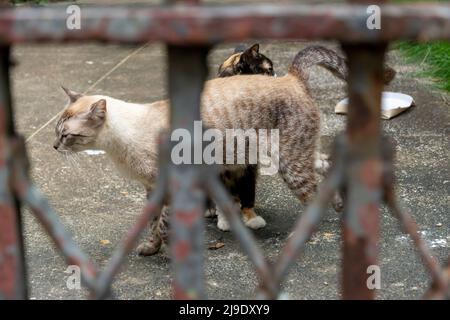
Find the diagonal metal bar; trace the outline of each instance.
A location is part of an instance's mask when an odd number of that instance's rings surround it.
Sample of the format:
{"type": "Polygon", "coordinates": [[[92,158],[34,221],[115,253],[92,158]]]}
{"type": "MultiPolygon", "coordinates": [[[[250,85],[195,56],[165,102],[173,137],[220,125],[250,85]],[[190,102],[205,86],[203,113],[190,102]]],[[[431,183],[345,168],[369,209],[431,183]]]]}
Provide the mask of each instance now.
{"type": "Polygon", "coordinates": [[[425,293],[423,298],[432,300],[431,299],[435,300],[440,299],[440,300],[445,299],[449,300],[450,298],[450,257],[449,257],[443,270],[443,276],[446,278],[447,282],[447,287],[445,288],[440,287],[435,285],[435,283],[432,283],[429,289],[425,293]]]}
{"type": "Polygon", "coordinates": [[[403,210],[401,205],[398,200],[395,193],[395,178],[393,164],[393,149],[389,141],[384,141],[383,148],[384,168],[383,179],[384,199],[392,213],[398,220],[402,230],[410,236],[422,262],[431,276],[433,285],[433,289],[436,294],[444,296],[449,289],[450,288],[449,277],[440,266],[438,260],[434,255],[424,239],[420,235],[419,230],[415,221],[410,214],[403,210]]]}
{"type": "Polygon", "coordinates": [[[325,180],[321,183],[317,193],[311,204],[309,204],[306,210],[298,219],[293,232],[279,257],[275,266],[275,272],[274,277],[280,286],[287,273],[289,268],[295,261],[306,243],[311,237],[326,212],[327,207],[334,195],[339,189],[342,183],[343,177],[343,170],[345,163],[345,145],[343,142],[344,136],[338,136],[335,142],[333,159],[335,159],[328,175],[325,180]]]}
{"type": "Polygon", "coordinates": [[[14,182],[13,187],[18,197],[23,204],[28,206],[35,216],[42,224],[69,264],[76,265],[80,267],[84,282],[90,289],[95,290],[96,267],[92,264],[84,253],[73,240],[69,232],[65,230],[64,226],[57,214],[50,205],[48,201],[44,196],[29,180],[26,168],[28,168],[25,147],[25,143],[23,138],[18,138],[12,141],[13,145],[15,162],[13,166],[14,174],[14,182]]]}
{"type": "Polygon", "coordinates": [[[99,299],[103,299],[108,297],[110,288],[114,277],[117,273],[125,258],[131,251],[140,235],[148,225],[149,221],[153,220],[156,216],[160,214],[166,190],[166,185],[165,178],[162,178],[156,189],[151,195],[143,211],[131,229],[127,233],[119,245],[114,251],[113,255],[104,270],[100,273],[98,277],[96,289],[94,293],[94,298],[99,299]]]}
{"type": "Polygon", "coordinates": [[[98,299],[102,299],[108,296],[111,283],[125,257],[132,249],[138,237],[147,226],[148,222],[160,213],[161,208],[166,192],[166,175],[164,170],[159,177],[157,187],[150,197],[142,213],[134,225],[128,232],[117,248],[103,272],[97,275],[96,268],[78,246],[73,241],[70,234],[65,230],[57,215],[50,206],[48,202],[39,191],[26,177],[26,160],[24,139],[19,138],[12,140],[13,152],[15,158],[14,171],[14,188],[23,203],[29,206],[32,211],[44,226],[49,234],[68,262],[69,264],[78,265],[82,272],[83,279],[85,283],[91,291],[91,297],[98,299]]]}
{"type": "Polygon", "coordinates": [[[215,202],[220,210],[224,213],[236,238],[247,255],[255,267],[260,279],[260,291],[266,298],[275,299],[278,297],[278,287],[275,280],[272,276],[272,270],[271,266],[258,247],[254,238],[242,221],[240,217],[240,211],[216,174],[210,176],[205,183],[210,196],[215,202]]]}
{"type": "Polygon", "coordinates": [[[419,255],[423,263],[431,276],[434,290],[445,295],[449,287],[449,279],[440,266],[438,260],[434,255],[424,240],[420,235],[417,225],[413,218],[407,213],[400,208],[400,206],[394,198],[394,195],[389,195],[387,203],[394,216],[398,219],[403,230],[410,236],[419,255]]]}
{"type": "Polygon", "coordinates": [[[94,294],[94,298],[99,299],[107,298],[110,294],[110,287],[114,277],[117,273],[126,255],[130,253],[140,235],[147,226],[149,221],[151,221],[161,213],[162,205],[165,199],[167,191],[167,168],[166,164],[168,159],[168,141],[166,133],[161,133],[159,140],[159,167],[160,169],[155,189],[150,195],[144,208],[143,211],[133,226],[127,233],[114,252],[106,267],[98,276],[96,290],[94,294]]]}

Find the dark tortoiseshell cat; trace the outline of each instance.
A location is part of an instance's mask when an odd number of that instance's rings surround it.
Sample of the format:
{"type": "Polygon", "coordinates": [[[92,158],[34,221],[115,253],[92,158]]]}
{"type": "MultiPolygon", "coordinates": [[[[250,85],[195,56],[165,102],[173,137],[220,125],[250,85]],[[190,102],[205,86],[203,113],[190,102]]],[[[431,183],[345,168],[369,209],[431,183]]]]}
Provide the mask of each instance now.
{"type": "Polygon", "coordinates": [[[236,47],[235,52],[219,66],[218,73],[218,77],[227,77],[237,75],[248,75],[257,74],[273,76],[275,75],[272,61],[267,57],[259,52],[259,44],[255,44],[248,48],[243,45],[236,47]]]}
{"type": "MultiPolygon", "coordinates": [[[[244,170],[236,173],[228,171],[222,173],[221,178],[226,187],[240,205],[243,219],[247,226],[253,229],[263,228],[266,223],[262,217],[256,215],[254,211],[257,173],[257,165],[250,165],[244,170]]],[[[255,74],[274,76],[275,74],[272,61],[266,56],[259,51],[259,44],[254,44],[248,48],[243,43],[235,48],[234,53],[219,66],[218,73],[218,77],[227,77],[246,74],[248,75],[255,74]]],[[[220,218],[218,226],[221,230],[225,231],[229,230],[228,223],[224,220],[220,218]]],[[[211,209],[207,212],[207,216],[211,217],[216,215],[214,207],[210,202],[208,205],[211,209]]]]}

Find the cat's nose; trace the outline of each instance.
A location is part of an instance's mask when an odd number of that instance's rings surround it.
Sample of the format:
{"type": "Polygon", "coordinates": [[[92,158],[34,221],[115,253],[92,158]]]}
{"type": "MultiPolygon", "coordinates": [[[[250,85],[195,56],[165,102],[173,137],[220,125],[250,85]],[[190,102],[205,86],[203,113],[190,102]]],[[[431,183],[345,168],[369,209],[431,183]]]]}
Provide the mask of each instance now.
{"type": "Polygon", "coordinates": [[[59,144],[59,142],[55,142],[53,145],[53,148],[56,150],[58,150],[59,144]]]}

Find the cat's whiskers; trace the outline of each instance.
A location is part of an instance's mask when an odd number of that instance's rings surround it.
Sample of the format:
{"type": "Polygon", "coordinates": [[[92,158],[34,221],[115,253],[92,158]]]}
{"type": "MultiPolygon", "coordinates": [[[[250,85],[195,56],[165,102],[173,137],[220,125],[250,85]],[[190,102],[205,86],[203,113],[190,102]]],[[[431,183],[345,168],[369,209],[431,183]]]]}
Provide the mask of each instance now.
{"type": "Polygon", "coordinates": [[[63,150],[61,153],[63,154],[66,160],[66,162],[68,162],[70,166],[78,171],[82,170],[81,169],[79,162],[79,155],[78,155],[74,152],[70,150],[63,150]]]}
{"type": "Polygon", "coordinates": [[[78,170],[76,171],[80,171],[81,169],[80,161],[78,160],[80,160],[80,156],[79,154],[75,152],[71,152],[70,155],[72,159],[73,163],[73,166],[78,170]]]}

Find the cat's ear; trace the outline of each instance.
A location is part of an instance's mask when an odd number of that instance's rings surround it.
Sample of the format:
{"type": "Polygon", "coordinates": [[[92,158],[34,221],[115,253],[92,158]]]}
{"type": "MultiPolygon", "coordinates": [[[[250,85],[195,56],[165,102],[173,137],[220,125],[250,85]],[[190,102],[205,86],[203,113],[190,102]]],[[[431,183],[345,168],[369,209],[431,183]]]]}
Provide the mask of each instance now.
{"type": "Polygon", "coordinates": [[[106,116],[106,112],[107,108],[106,105],[106,101],[105,99],[101,99],[91,105],[88,115],[89,119],[98,122],[97,124],[99,124],[103,123],[106,116]]]}
{"type": "Polygon", "coordinates": [[[77,100],[83,96],[83,95],[74,91],[68,89],[63,86],[61,86],[61,87],[67,95],[69,98],[71,103],[73,103],[77,101],[77,100]]]}
{"type": "Polygon", "coordinates": [[[258,56],[259,52],[259,44],[254,44],[249,48],[244,51],[241,56],[241,60],[242,59],[245,61],[250,61],[258,56]]]}
{"type": "Polygon", "coordinates": [[[259,52],[259,44],[257,43],[253,45],[247,50],[249,50],[253,53],[251,54],[258,54],[259,52]]]}

